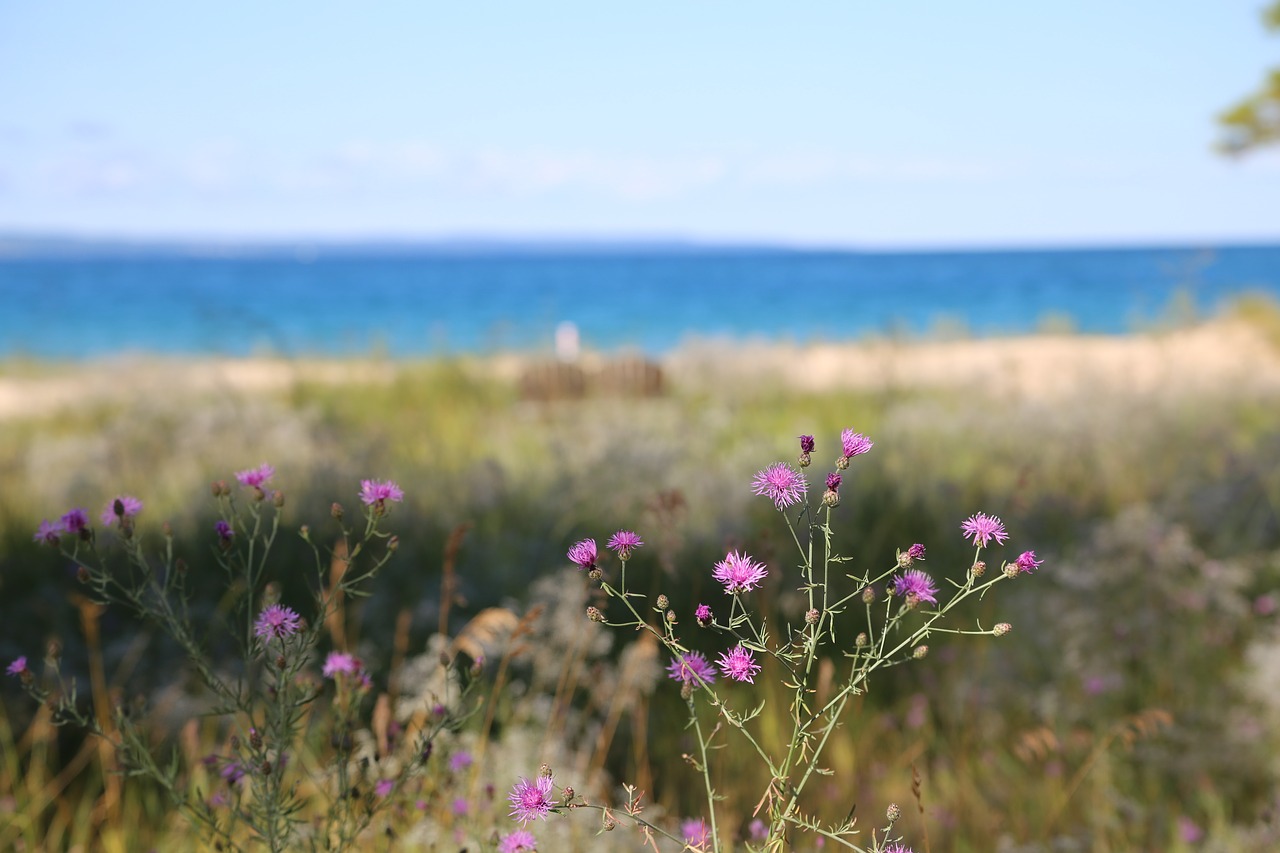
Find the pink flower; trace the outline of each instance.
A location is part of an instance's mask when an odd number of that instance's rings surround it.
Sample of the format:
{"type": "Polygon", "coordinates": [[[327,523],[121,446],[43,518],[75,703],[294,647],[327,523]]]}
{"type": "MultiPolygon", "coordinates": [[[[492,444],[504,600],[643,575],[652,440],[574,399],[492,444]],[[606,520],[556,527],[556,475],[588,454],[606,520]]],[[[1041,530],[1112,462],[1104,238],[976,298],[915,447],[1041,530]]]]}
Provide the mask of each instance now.
{"type": "Polygon", "coordinates": [[[285,606],[274,604],[262,610],[255,622],[255,635],[265,640],[273,638],[282,639],[296,634],[301,626],[301,618],[297,612],[285,606]]]}
{"type": "Polygon", "coordinates": [[[107,504],[100,516],[100,520],[104,526],[109,526],[118,519],[131,519],[137,516],[143,509],[143,502],[133,496],[125,495],[119,495],[107,504]]]}
{"type": "Polygon", "coordinates": [[[584,539],[572,546],[566,554],[569,560],[584,570],[590,570],[595,568],[598,553],[595,539],[584,539]]]}
{"type": "Polygon", "coordinates": [[[499,853],[536,853],[536,838],[530,833],[522,829],[513,832],[503,837],[499,844],[499,853]]]}
{"type": "Polygon", "coordinates": [[[1041,560],[1035,560],[1035,551],[1025,551],[1017,559],[1015,563],[1020,573],[1031,573],[1044,562],[1041,560]]]}
{"type": "Polygon", "coordinates": [[[11,676],[20,677],[29,672],[28,662],[26,656],[19,656],[10,663],[6,669],[6,673],[11,676]]]}
{"type": "Polygon", "coordinates": [[[635,549],[644,546],[643,540],[636,533],[626,530],[619,530],[608,540],[607,547],[619,555],[621,560],[628,560],[635,549]]]}
{"type": "Polygon", "coordinates": [[[509,815],[524,824],[539,818],[544,819],[554,806],[554,800],[552,796],[554,781],[552,775],[542,775],[533,781],[521,777],[508,796],[513,808],[509,815]]]}
{"type": "Polygon", "coordinates": [[[962,523],[962,530],[966,538],[970,538],[972,543],[977,547],[986,547],[990,539],[994,538],[998,543],[1002,544],[1008,539],[1008,535],[1000,519],[994,516],[989,516],[984,513],[977,513],[962,523]]]}
{"type": "Polygon", "coordinates": [[[699,604],[695,610],[695,619],[700,626],[704,627],[712,621],[713,616],[710,606],[703,604],[699,604]]]}
{"type": "Polygon", "coordinates": [[[469,752],[465,750],[461,750],[451,756],[449,764],[451,770],[456,773],[465,770],[471,766],[473,762],[473,758],[469,752]]]}
{"type": "Polygon", "coordinates": [[[802,474],[784,463],[776,463],[757,473],[752,481],[752,490],[754,494],[767,496],[774,502],[776,507],[780,510],[801,502],[807,493],[807,483],[802,474]]]}
{"type": "Polygon", "coordinates": [[[856,433],[851,429],[844,429],[841,434],[842,449],[843,457],[847,459],[866,453],[872,448],[873,442],[866,436],[860,433],[856,433]]]}
{"type": "Polygon", "coordinates": [[[883,848],[883,853],[913,853],[912,849],[904,846],[899,843],[892,843],[883,848]]]}
{"type": "Polygon", "coordinates": [[[724,560],[716,563],[713,577],[724,585],[726,593],[731,594],[750,591],[758,586],[761,581],[767,574],[767,569],[763,564],[757,563],[749,556],[735,551],[729,553],[724,560]]]}
{"type": "Polygon", "coordinates": [[[814,436],[810,435],[803,435],[799,437],[801,452],[807,454],[812,454],[815,450],[816,446],[814,436]]]}
{"type": "Polygon", "coordinates": [[[274,467],[266,462],[256,468],[246,469],[235,474],[237,480],[244,486],[260,488],[271,480],[275,472],[274,467]]]}
{"type": "Polygon", "coordinates": [[[761,666],[757,664],[751,651],[745,648],[742,644],[738,644],[730,651],[721,655],[718,660],[718,665],[722,673],[735,681],[753,683],[754,676],[761,670],[761,666]]]}
{"type": "Polygon", "coordinates": [[[704,819],[700,818],[686,819],[681,824],[681,833],[686,844],[697,850],[706,850],[710,842],[710,831],[704,819]]]}
{"type": "Polygon", "coordinates": [[[220,520],[215,523],[215,532],[219,540],[223,543],[227,543],[231,542],[234,536],[234,532],[230,523],[225,520],[220,520]]]}
{"type": "Polygon", "coordinates": [[[86,509],[81,508],[73,508],[63,515],[60,521],[64,529],[69,533],[74,534],[78,534],[88,529],[89,522],[86,509]]]}
{"type": "Polygon", "coordinates": [[[46,544],[55,547],[59,545],[61,535],[64,531],[64,526],[59,522],[50,522],[46,519],[39,524],[36,532],[33,537],[33,542],[46,544]]]}
{"type": "Polygon", "coordinates": [[[681,655],[678,659],[674,659],[667,667],[668,675],[671,679],[694,685],[709,684],[714,683],[715,677],[714,671],[710,664],[702,654],[696,651],[681,655]]]}
{"type": "Polygon", "coordinates": [[[336,680],[336,675],[358,675],[362,669],[362,665],[358,658],[346,652],[333,651],[328,654],[322,668],[322,676],[336,680]]]}
{"type": "Polygon", "coordinates": [[[910,560],[921,560],[925,559],[926,548],[921,544],[917,543],[912,545],[911,545],[907,552],[907,555],[910,560]]]}
{"type": "Polygon", "coordinates": [[[929,575],[922,571],[913,569],[905,572],[900,576],[893,579],[894,593],[907,598],[909,606],[913,599],[917,602],[921,601],[936,604],[936,595],[937,589],[929,575]]]}
{"type": "Polygon", "coordinates": [[[400,502],[405,498],[402,490],[394,481],[361,480],[361,490],[360,497],[364,504],[371,506],[384,506],[387,501],[400,502]]]}

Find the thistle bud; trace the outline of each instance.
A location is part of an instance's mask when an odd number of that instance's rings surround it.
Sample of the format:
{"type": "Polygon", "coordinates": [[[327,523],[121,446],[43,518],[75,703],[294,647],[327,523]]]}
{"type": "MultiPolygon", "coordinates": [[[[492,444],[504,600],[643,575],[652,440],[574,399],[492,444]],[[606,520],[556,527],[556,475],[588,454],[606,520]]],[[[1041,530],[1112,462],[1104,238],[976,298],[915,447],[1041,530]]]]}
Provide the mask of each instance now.
{"type": "Polygon", "coordinates": [[[829,508],[833,508],[839,505],[840,501],[840,497],[838,492],[833,490],[827,489],[822,496],[822,504],[829,508]]]}
{"type": "Polygon", "coordinates": [[[997,637],[1001,637],[1009,633],[1012,629],[1011,623],[1003,622],[995,625],[992,631],[993,635],[997,637]]]}
{"type": "Polygon", "coordinates": [[[287,665],[287,660],[283,654],[277,656],[276,661],[277,668],[281,670],[285,669],[287,665]]]}
{"type": "Polygon", "coordinates": [[[210,490],[213,497],[217,498],[226,493],[228,488],[225,481],[219,480],[211,483],[210,490]]]}
{"type": "Polygon", "coordinates": [[[266,499],[266,495],[263,489],[259,486],[255,485],[253,488],[253,492],[252,501],[260,503],[266,499]]]}
{"type": "Polygon", "coordinates": [[[341,520],[344,514],[344,510],[341,504],[337,502],[333,502],[331,505],[331,515],[334,519],[341,520]]]}
{"type": "Polygon", "coordinates": [[[985,573],[986,565],[984,561],[976,561],[971,568],[971,571],[974,577],[981,577],[985,573]]]}
{"type": "Polygon", "coordinates": [[[261,766],[261,771],[264,776],[269,776],[272,772],[273,766],[270,760],[264,760],[261,766]]]}
{"type": "Polygon", "coordinates": [[[239,750],[241,745],[241,741],[237,735],[232,735],[229,742],[232,750],[239,750]]]}
{"type": "Polygon", "coordinates": [[[392,535],[387,542],[387,550],[390,552],[394,552],[399,549],[400,541],[398,535],[392,535]]]}
{"type": "Polygon", "coordinates": [[[249,737],[249,741],[252,748],[259,751],[263,746],[263,739],[259,731],[255,728],[250,728],[249,737]]]}
{"type": "Polygon", "coordinates": [[[846,470],[849,466],[849,458],[843,455],[837,459],[835,463],[835,467],[840,470],[846,470]]]}
{"type": "Polygon", "coordinates": [[[276,489],[272,494],[272,503],[277,508],[282,508],[285,504],[285,497],[282,491],[276,489]]]}
{"type": "Polygon", "coordinates": [[[686,682],[682,684],[680,694],[682,699],[686,701],[690,700],[693,694],[693,686],[691,682],[686,682]]]}
{"type": "Polygon", "coordinates": [[[670,606],[670,602],[666,595],[660,594],[656,600],[656,609],[660,611],[666,611],[670,606]]]}
{"type": "Polygon", "coordinates": [[[855,639],[855,647],[862,648],[867,646],[869,642],[868,635],[864,632],[860,632],[855,639]]]}
{"type": "Polygon", "coordinates": [[[78,581],[83,584],[88,583],[90,579],[90,573],[83,565],[77,568],[76,576],[78,581]]]}
{"type": "Polygon", "coordinates": [[[928,645],[923,645],[923,644],[916,647],[913,651],[913,658],[918,659],[916,660],[922,659],[927,656],[929,649],[928,645]]]}
{"type": "Polygon", "coordinates": [[[552,770],[546,762],[539,765],[538,778],[554,776],[552,770]]]}
{"type": "Polygon", "coordinates": [[[573,800],[575,796],[575,790],[570,786],[566,786],[562,792],[564,801],[567,803],[573,800]]]}
{"type": "Polygon", "coordinates": [[[596,606],[589,606],[586,611],[587,617],[591,622],[603,623],[605,620],[604,614],[596,606]]]}
{"type": "Polygon", "coordinates": [[[874,589],[871,585],[864,588],[861,594],[861,598],[864,604],[871,605],[876,599],[876,594],[874,589]]]}
{"type": "Polygon", "coordinates": [[[1017,577],[1021,570],[1016,563],[1008,563],[1006,562],[1003,567],[1003,573],[1007,578],[1012,579],[1017,577]]]}
{"type": "Polygon", "coordinates": [[[665,620],[668,624],[673,625],[677,624],[678,620],[675,611],[668,610],[665,615],[665,620]]]}
{"type": "Polygon", "coordinates": [[[588,573],[588,577],[593,581],[600,582],[603,578],[603,572],[598,568],[592,568],[588,573]]]}
{"type": "Polygon", "coordinates": [[[185,559],[180,557],[176,559],[174,566],[176,572],[180,575],[185,575],[189,569],[185,559]]]}
{"type": "Polygon", "coordinates": [[[821,614],[819,610],[815,608],[812,608],[807,611],[805,615],[805,620],[806,624],[813,625],[819,622],[821,614]]]}
{"type": "Polygon", "coordinates": [[[309,525],[303,524],[299,529],[299,534],[301,538],[305,541],[310,541],[310,532],[309,525]]]}
{"type": "Polygon", "coordinates": [[[477,677],[482,674],[485,663],[485,658],[482,654],[473,661],[469,671],[472,677],[477,677]]]}
{"type": "Polygon", "coordinates": [[[62,652],[62,645],[60,641],[56,639],[48,641],[47,648],[47,658],[56,662],[61,658],[62,652]]]}
{"type": "Polygon", "coordinates": [[[901,810],[898,804],[892,803],[886,808],[886,817],[889,823],[891,824],[897,821],[901,816],[901,810]]]}

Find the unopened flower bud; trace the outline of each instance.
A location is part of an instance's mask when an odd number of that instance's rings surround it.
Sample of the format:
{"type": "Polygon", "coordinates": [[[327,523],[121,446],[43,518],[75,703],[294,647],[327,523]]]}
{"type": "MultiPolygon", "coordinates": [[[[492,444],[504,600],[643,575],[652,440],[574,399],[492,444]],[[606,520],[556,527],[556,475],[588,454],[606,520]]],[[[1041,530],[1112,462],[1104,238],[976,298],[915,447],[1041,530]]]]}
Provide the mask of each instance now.
{"type": "Polygon", "coordinates": [[[813,625],[818,623],[821,615],[819,609],[813,608],[807,611],[805,615],[805,620],[806,624],[813,625]]]}
{"type": "Polygon", "coordinates": [[[1012,579],[1017,577],[1020,573],[1020,569],[1016,563],[1008,563],[1006,562],[1003,567],[1003,574],[1008,578],[1012,579]]]}
{"type": "Polygon", "coordinates": [[[886,818],[891,824],[897,821],[901,816],[901,810],[898,804],[894,803],[891,803],[886,810],[886,818]]]}
{"type": "Polygon", "coordinates": [[[472,677],[477,677],[482,674],[485,663],[485,659],[482,654],[473,661],[469,671],[472,677]]]}
{"type": "Polygon", "coordinates": [[[868,645],[869,641],[868,635],[864,632],[860,632],[855,639],[855,644],[857,648],[862,648],[868,645]]]}
{"type": "Polygon", "coordinates": [[[606,832],[614,830],[617,825],[616,821],[610,816],[605,816],[603,823],[603,828],[606,832]]]}
{"type": "Polygon", "coordinates": [[[1012,629],[1011,623],[1003,622],[995,625],[992,632],[994,636],[1001,637],[1009,633],[1012,629]]]}
{"type": "Polygon", "coordinates": [[[210,489],[212,496],[216,498],[222,496],[227,488],[226,482],[219,480],[211,483],[210,489]]]}
{"type": "Polygon", "coordinates": [[[840,497],[838,492],[833,490],[827,489],[822,496],[822,504],[827,507],[833,508],[839,505],[840,501],[840,497]]]}
{"type": "Polygon", "coordinates": [[[259,486],[255,485],[253,488],[253,493],[252,500],[255,502],[262,502],[266,499],[266,495],[263,489],[259,486]]]}
{"type": "Polygon", "coordinates": [[[538,777],[549,777],[553,776],[552,770],[546,762],[540,764],[538,772],[538,777]]]}
{"type": "Polygon", "coordinates": [[[682,699],[687,701],[693,696],[693,686],[691,682],[686,682],[682,684],[680,695],[682,699]]]}
{"type": "Polygon", "coordinates": [[[605,620],[604,614],[595,606],[589,606],[586,611],[587,617],[591,622],[603,623],[605,620]]]}
{"type": "Polygon", "coordinates": [[[665,619],[667,623],[673,625],[677,624],[678,620],[675,612],[671,610],[668,610],[665,615],[665,619]]]}
{"type": "Polygon", "coordinates": [[[264,760],[261,766],[261,771],[263,775],[268,776],[272,773],[273,768],[272,764],[270,760],[264,760]]]}
{"type": "Polygon", "coordinates": [[[836,468],[840,470],[846,470],[849,466],[849,458],[843,455],[837,459],[835,463],[836,468]]]}
{"type": "Polygon", "coordinates": [[[90,572],[83,566],[79,566],[76,573],[77,580],[81,583],[88,583],[90,579],[90,572]]]}
{"type": "Polygon", "coordinates": [[[24,668],[19,674],[20,681],[25,686],[30,686],[34,681],[34,675],[30,669],[24,668]]]}
{"type": "Polygon", "coordinates": [[[928,645],[923,645],[923,644],[916,647],[913,651],[913,658],[917,659],[922,659],[927,656],[929,649],[928,645]]]}
{"type": "Polygon", "coordinates": [[[666,595],[660,594],[656,600],[656,608],[660,611],[666,611],[670,606],[670,602],[666,595]]]}
{"type": "Polygon", "coordinates": [[[871,585],[864,588],[861,594],[861,598],[864,604],[871,605],[876,599],[876,594],[874,589],[871,585]]]}
{"type": "Polygon", "coordinates": [[[282,508],[285,504],[285,497],[282,491],[276,489],[272,494],[272,503],[277,508],[282,508]]]}
{"type": "Polygon", "coordinates": [[[567,803],[573,800],[575,796],[575,790],[570,786],[566,786],[563,790],[562,794],[565,802],[567,803]]]}
{"type": "Polygon", "coordinates": [[[984,561],[976,561],[971,568],[971,571],[974,577],[981,577],[985,573],[986,565],[984,561]]]}
{"type": "Polygon", "coordinates": [[[400,541],[398,535],[393,535],[388,539],[387,546],[387,550],[393,552],[397,550],[400,544],[400,541]]]}
{"type": "Polygon", "coordinates": [[[284,655],[277,655],[276,662],[277,668],[283,670],[287,664],[287,660],[284,655]]]}
{"type": "Polygon", "coordinates": [[[263,739],[259,731],[255,728],[250,728],[249,741],[252,748],[259,750],[263,748],[263,739]]]}
{"type": "Polygon", "coordinates": [[[588,577],[593,581],[601,581],[603,577],[603,572],[598,568],[592,568],[588,573],[588,577]]]}
{"type": "Polygon", "coordinates": [[[310,541],[310,531],[309,526],[304,524],[299,529],[299,534],[304,541],[310,541]]]}
{"type": "Polygon", "coordinates": [[[337,502],[333,502],[331,505],[331,515],[334,519],[341,520],[344,514],[344,510],[341,504],[337,502]]]}
{"type": "Polygon", "coordinates": [[[811,463],[811,454],[807,452],[802,452],[798,458],[799,467],[808,467],[811,463]]]}

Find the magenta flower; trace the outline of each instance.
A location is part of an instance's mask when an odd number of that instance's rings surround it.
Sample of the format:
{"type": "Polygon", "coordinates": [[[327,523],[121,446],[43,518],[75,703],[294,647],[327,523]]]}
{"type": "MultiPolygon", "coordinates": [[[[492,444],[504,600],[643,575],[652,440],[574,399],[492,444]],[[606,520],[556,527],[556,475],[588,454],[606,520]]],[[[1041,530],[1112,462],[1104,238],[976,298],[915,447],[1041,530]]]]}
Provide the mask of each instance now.
{"type": "Polygon", "coordinates": [[[752,481],[752,492],[757,495],[764,495],[770,498],[779,511],[802,501],[807,492],[807,483],[802,474],[784,463],[776,463],[757,473],[752,481]]]}
{"type": "Polygon", "coordinates": [[[11,676],[20,677],[29,672],[28,662],[26,656],[19,656],[10,663],[6,669],[6,673],[11,676]]]}
{"type": "Polygon", "coordinates": [[[220,776],[229,785],[233,785],[239,782],[246,774],[246,768],[239,762],[235,760],[228,760],[220,772],[220,776]]]}
{"type": "Polygon", "coordinates": [[[362,669],[362,665],[358,658],[351,654],[345,652],[333,651],[328,654],[322,668],[322,675],[327,678],[336,679],[336,675],[358,675],[362,669]]]}
{"type": "Polygon", "coordinates": [[[926,548],[921,544],[917,543],[912,545],[911,545],[907,552],[907,555],[910,560],[921,560],[925,559],[926,548]]]}
{"type": "Polygon", "coordinates": [[[500,841],[498,849],[499,853],[537,853],[536,838],[530,833],[522,829],[504,836],[500,841]]]}
{"type": "Polygon", "coordinates": [[[80,534],[88,529],[89,522],[87,511],[82,508],[73,508],[61,517],[60,523],[65,530],[71,534],[80,534]]]}
{"type": "Polygon", "coordinates": [[[873,447],[873,442],[866,436],[860,433],[856,433],[851,429],[844,429],[841,434],[842,452],[844,458],[848,459],[868,452],[873,447]]]}
{"type": "Polygon", "coordinates": [[[907,598],[909,604],[912,599],[929,603],[936,604],[936,595],[937,589],[929,575],[921,570],[912,569],[893,579],[894,593],[907,598]]]}
{"type": "Polygon", "coordinates": [[[684,820],[681,824],[681,832],[683,839],[687,845],[698,850],[706,850],[710,842],[710,830],[704,819],[700,818],[684,820]]]}
{"type": "Polygon", "coordinates": [[[453,772],[460,772],[465,770],[471,766],[473,762],[473,758],[469,752],[465,750],[461,750],[451,755],[449,764],[450,768],[453,772]]]}
{"type": "Polygon", "coordinates": [[[274,604],[261,611],[255,623],[255,635],[265,640],[287,638],[297,633],[301,626],[301,618],[297,612],[285,606],[274,604]]]}
{"type": "Polygon", "coordinates": [[[521,777],[507,797],[513,806],[510,816],[524,824],[539,818],[544,819],[554,806],[552,794],[554,782],[552,775],[542,775],[533,781],[521,777]]]}
{"type": "Polygon", "coordinates": [[[715,675],[713,668],[702,654],[696,651],[681,655],[678,659],[673,659],[667,668],[669,678],[683,683],[696,685],[714,683],[715,675]]]}
{"type": "Polygon", "coordinates": [[[635,549],[644,546],[643,540],[636,533],[626,530],[619,530],[608,540],[607,547],[619,555],[622,560],[628,560],[635,549]]]}
{"type": "Polygon", "coordinates": [[[39,524],[36,532],[33,537],[33,541],[37,543],[43,543],[55,547],[59,545],[61,535],[64,531],[63,525],[59,522],[51,522],[46,519],[39,524]]]}
{"type": "Polygon", "coordinates": [[[361,490],[360,497],[364,504],[371,506],[384,506],[387,501],[400,502],[405,498],[402,490],[394,481],[361,480],[361,490]]]}
{"type": "Polygon", "coordinates": [[[226,520],[218,520],[214,526],[215,532],[219,540],[224,543],[229,543],[233,539],[234,533],[232,526],[226,520]]]}
{"type": "Polygon", "coordinates": [[[470,810],[470,803],[463,797],[457,797],[453,800],[451,808],[454,815],[460,817],[466,816],[470,810]]]}
{"type": "Polygon", "coordinates": [[[1008,535],[1000,519],[994,516],[989,516],[984,513],[977,513],[962,523],[962,530],[966,538],[970,538],[972,543],[978,547],[986,547],[990,539],[994,538],[998,543],[1002,544],[1008,539],[1008,535]]]}
{"type": "Polygon", "coordinates": [[[741,643],[728,652],[721,654],[718,660],[719,669],[726,676],[736,681],[753,683],[754,676],[760,672],[761,666],[757,664],[751,651],[745,648],[741,643]]]}
{"type": "Polygon", "coordinates": [[[143,502],[133,496],[125,495],[119,495],[107,504],[100,516],[100,520],[104,526],[109,526],[117,520],[126,518],[131,519],[137,516],[143,509],[143,502]]]}
{"type": "Polygon", "coordinates": [[[838,491],[843,478],[838,474],[833,472],[828,474],[826,480],[826,485],[828,490],[833,492],[838,491]]]}
{"type": "Polygon", "coordinates": [[[275,473],[274,467],[266,462],[256,468],[246,469],[235,474],[236,479],[244,486],[260,488],[270,481],[275,473]]]}
{"type": "Polygon", "coordinates": [[[906,847],[899,843],[893,843],[883,848],[883,853],[913,853],[913,849],[906,847]]]}
{"type": "Polygon", "coordinates": [[[801,452],[804,453],[810,454],[814,452],[816,447],[814,437],[811,435],[803,435],[799,437],[801,452]]]}
{"type": "Polygon", "coordinates": [[[695,620],[704,627],[712,621],[713,616],[710,606],[703,604],[699,604],[695,610],[695,620]]]}
{"type": "Polygon", "coordinates": [[[1028,573],[1032,572],[1041,565],[1044,561],[1036,559],[1035,551],[1028,551],[1023,553],[1016,559],[1015,563],[1020,573],[1028,573]]]}
{"type": "Polygon", "coordinates": [[[724,585],[726,593],[731,594],[750,591],[758,586],[761,581],[768,573],[764,564],[756,563],[750,556],[733,551],[728,554],[724,560],[716,563],[713,577],[724,585]]]}
{"type": "Polygon", "coordinates": [[[572,546],[566,554],[569,560],[584,570],[590,570],[595,568],[598,553],[595,539],[584,539],[572,546]]]}
{"type": "Polygon", "coordinates": [[[374,786],[375,795],[380,798],[386,798],[392,793],[395,787],[395,780],[387,779],[380,779],[374,786]]]}

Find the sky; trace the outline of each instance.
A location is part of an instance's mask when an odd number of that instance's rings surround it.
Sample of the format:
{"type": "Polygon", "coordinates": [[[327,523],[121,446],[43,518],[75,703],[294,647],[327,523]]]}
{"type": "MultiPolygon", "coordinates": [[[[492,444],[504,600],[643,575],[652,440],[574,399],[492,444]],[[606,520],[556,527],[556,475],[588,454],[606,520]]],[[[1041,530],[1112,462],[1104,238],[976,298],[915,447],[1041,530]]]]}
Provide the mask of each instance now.
{"type": "Polygon", "coordinates": [[[1280,64],[1280,39],[1260,26],[1261,0],[1080,0],[1070,3],[821,0],[805,3],[652,0],[642,3],[546,2],[133,2],[0,0],[0,232],[101,238],[250,240],[649,239],[877,248],[1264,242],[1280,240],[1280,148],[1233,160],[1215,153],[1215,114],[1258,86],[1266,69],[1280,64]]]}

